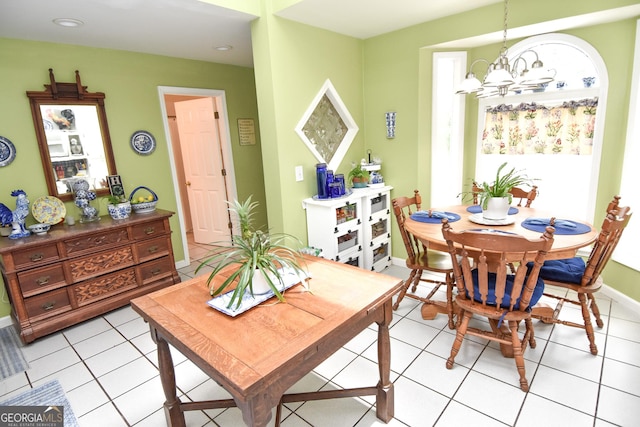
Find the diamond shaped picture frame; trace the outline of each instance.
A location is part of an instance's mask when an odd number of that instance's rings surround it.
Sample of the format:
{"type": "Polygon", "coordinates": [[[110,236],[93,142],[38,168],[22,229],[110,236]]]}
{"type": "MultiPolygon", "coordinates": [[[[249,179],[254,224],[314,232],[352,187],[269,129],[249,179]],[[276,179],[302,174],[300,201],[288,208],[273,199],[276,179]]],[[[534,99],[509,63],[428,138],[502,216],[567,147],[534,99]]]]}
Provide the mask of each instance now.
{"type": "Polygon", "coordinates": [[[296,132],[319,162],[326,163],[329,169],[336,170],[354,139],[359,129],[330,80],[328,78],[295,128],[296,132]]]}

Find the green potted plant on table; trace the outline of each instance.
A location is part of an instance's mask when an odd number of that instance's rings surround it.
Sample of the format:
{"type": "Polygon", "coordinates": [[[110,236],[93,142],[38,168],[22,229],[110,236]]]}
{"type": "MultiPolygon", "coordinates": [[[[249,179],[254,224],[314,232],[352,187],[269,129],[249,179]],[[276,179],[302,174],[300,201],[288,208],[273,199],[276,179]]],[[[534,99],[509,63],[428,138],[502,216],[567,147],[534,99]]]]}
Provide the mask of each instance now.
{"type": "Polygon", "coordinates": [[[128,218],[132,210],[130,201],[124,196],[109,195],[107,198],[108,202],[107,209],[110,216],[115,220],[128,218]]]}
{"type": "Polygon", "coordinates": [[[531,186],[532,180],[522,171],[518,171],[514,168],[507,172],[501,175],[502,170],[507,166],[506,162],[499,166],[494,181],[490,183],[484,182],[478,187],[479,204],[482,208],[483,212],[483,217],[489,219],[503,219],[507,217],[508,211],[513,198],[511,192],[514,187],[525,185],[531,186]]]}
{"type": "MultiPolygon", "coordinates": [[[[287,239],[291,239],[302,245],[298,239],[286,233],[270,233],[254,228],[254,211],[259,202],[251,202],[251,196],[243,203],[236,200],[232,203],[226,202],[230,205],[229,210],[238,217],[240,229],[240,235],[232,235],[232,245],[218,247],[207,256],[196,269],[196,273],[205,266],[212,266],[213,270],[207,279],[210,295],[215,297],[234,284],[236,285],[234,292],[227,306],[230,309],[235,301],[237,309],[248,290],[252,296],[266,293],[272,291],[281,302],[285,302],[282,292],[285,285],[283,278],[283,271],[292,272],[300,277],[306,277],[306,273],[300,265],[303,256],[296,250],[284,244],[287,239]],[[212,279],[219,274],[226,279],[218,286],[212,279]]],[[[217,242],[217,244],[229,245],[229,242],[217,242]]]]}
{"type": "Polygon", "coordinates": [[[352,184],[353,188],[362,188],[366,187],[369,181],[370,175],[369,171],[363,169],[361,164],[357,164],[348,174],[348,178],[352,184]]]}

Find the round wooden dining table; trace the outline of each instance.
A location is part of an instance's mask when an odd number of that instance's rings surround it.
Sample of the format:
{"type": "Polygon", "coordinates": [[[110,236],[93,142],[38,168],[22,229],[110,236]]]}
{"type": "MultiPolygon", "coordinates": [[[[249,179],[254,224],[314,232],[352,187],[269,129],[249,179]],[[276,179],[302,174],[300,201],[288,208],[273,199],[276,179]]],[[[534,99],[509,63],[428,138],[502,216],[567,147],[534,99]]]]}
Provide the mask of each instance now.
{"type": "MultiPolygon", "coordinates": [[[[432,210],[434,212],[454,213],[460,216],[459,220],[453,221],[449,220],[449,224],[454,231],[485,229],[519,234],[529,239],[537,239],[542,235],[542,231],[533,231],[523,227],[522,222],[528,218],[551,218],[555,216],[551,213],[540,209],[521,207],[513,208],[518,212],[508,216],[510,224],[499,225],[492,221],[488,221],[477,218],[483,214],[475,214],[468,211],[469,206],[463,205],[456,205],[432,210]],[[492,223],[481,224],[470,219],[473,215],[477,221],[492,223]]],[[[581,224],[582,229],[589,229],[585,232],[580,234],[554,234],[554,241],[551,249],[547,254],[546,259],[561,259],[575,257],[579,249],[590,245],[596,240],[598,232],[593,226],[582,221],[562,216],[562,220],[566,220],[581,224]]],[[[448,248],[442,233],[442,224],[441,219],[436,219],[431,222],[423,222],[406,217],[405,226],[406,230],[433,250],[447,252],[448,248]]],[[[432,304],[423,304],[421,310],[423,319],[433,319],[438,313],[446,313],[446,304],[437,302],[432,304]]],[[[534,310],[547,313],[551,308],[543,305],[534,307],[534,310]]],[[[507,357],[513,357],[506,347],[501,345],[502,353],[507,357]]],[[[479,255],[470,250],[469,257],[479,255]]]]}
{"type": "MultiPolygon", "coordinates": [[[[485,229],[519,234],[529,239],[538,239],[543,232],[529,230],[521,225],[526,218],[550,218],[555,216],[551,212],[533,208],[517,207],[518,212],[509,216],[510,224],[502,225],[496,224],[496,221],[486,221],[492,223],[482,224],[473,221],[469,218],[474,214],[468,211],[469,206],[461,205],[456,205],[443,208],[431,209],[435,212],[444,212],[457,214],[461,217],[456,221],[449,221],[451,228],[455,231],[485,229]]],[[[554,234],[554,241],[551,249],[548,253],[546,259],[561,259],[574,257],[579,249],[588,246],[594,242],[599,232],[590,224],[585,223],[585,221],[574,219],[563,216],[562,220],[568,220],[587,225],[590,231],[580,234],[554,234]]],[[[407,218],[405,222],[405,229],[433,250],[447,252],[447,245],[442,234],[442,225],[440,220],[433,223],[423,222],[407,218]]]]}

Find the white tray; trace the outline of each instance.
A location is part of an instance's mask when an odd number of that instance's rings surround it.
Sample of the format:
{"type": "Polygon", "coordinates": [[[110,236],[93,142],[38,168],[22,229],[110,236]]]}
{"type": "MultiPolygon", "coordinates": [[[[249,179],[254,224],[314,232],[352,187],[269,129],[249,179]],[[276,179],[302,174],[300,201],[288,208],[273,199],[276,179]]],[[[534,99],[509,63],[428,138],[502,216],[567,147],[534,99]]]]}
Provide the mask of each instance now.
{"type": "MultiPolygon", "coordinates": [[[[252,308],[274,296],[276,294],[271,290],[264,294],[251,295],[251,293],[248,289],[241,301],[240,305],[236,307],[238,301],[234,301],[233,305],[229,308],[227,308],[234,292],[233,290],[227,292],[212,299],[206,302],[208,305],[217,310],[232,317],[234,317],[252,308]]],[[[283,273],[284,288],[280,291],[281,293],[304,280],[311,277],[308,272],[302,279],[299,275],[292,271],[283,273]]]]}
{"type": "Polygon", "coordinates": [[[469,218],[470,221],[478,224],[487,225],[509,225],[515,223],[516,220],[514,216],[509,216],[504,219],[496,220],[484,218],[482,213],[475,213],[477,214],[470,215],[469,218]]]}

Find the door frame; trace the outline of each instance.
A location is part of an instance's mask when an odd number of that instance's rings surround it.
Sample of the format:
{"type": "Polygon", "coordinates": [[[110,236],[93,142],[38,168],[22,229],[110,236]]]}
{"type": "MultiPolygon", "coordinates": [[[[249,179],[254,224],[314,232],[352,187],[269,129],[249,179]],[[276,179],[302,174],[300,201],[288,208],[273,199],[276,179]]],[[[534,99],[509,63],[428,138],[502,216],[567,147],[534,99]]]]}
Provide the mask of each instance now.
{"type": "Polygon", "coordinates": [[[176,263],[177,268],[182,268],[190,265],[189,249],[186,234],[186,228],[179,185],[176,168],[176,160],[174,156],[174,143],[171,136],[165,99],[165,95],[176,95],[206,97],[212,97],[219,113],[219,123],[222,153],[226,174],[226,183],[229,200],[235,200],[237,196],[237,190],[233,160],[231,139],[227,108],[225,90],[220,90],[164,86],[158,86],[158,91],[165,135],[167,143],[170,167],[177,207],[177,214],[185,259],[176,263]]]}

